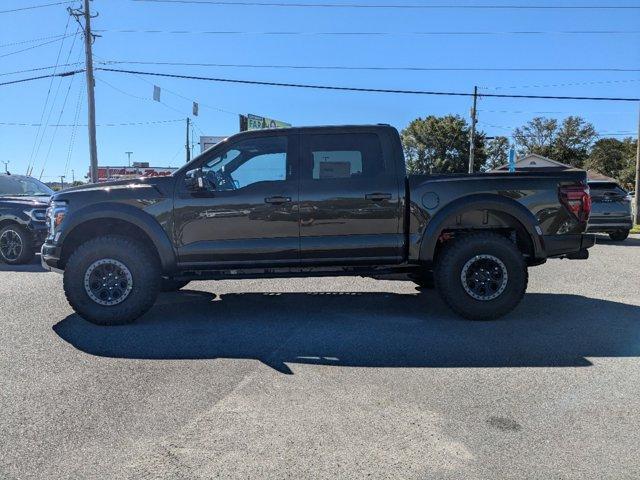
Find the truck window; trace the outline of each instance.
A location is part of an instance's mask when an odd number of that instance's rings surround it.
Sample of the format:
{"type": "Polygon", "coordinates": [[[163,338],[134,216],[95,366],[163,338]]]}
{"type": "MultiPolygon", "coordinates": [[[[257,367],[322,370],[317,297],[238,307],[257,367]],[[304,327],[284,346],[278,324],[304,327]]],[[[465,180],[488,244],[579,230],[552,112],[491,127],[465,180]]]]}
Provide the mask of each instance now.
{"type": "Polygon", "coordinates": [[[343,178],[373,177],[384,173],[385,169],[381,147],[377,134],[327,134],[325,135],[309,135],[308,140],[309,149],[307,159],[311,163],[310,168],[313,180],[321,180],[343,178]]]}
{"type": "Polygon", "coordinates": [[[205,163],[202,168],[208,180],[218,191],[233,190],[239,189],[258,182],[267,181],[282,181],[286,179],[287,165],[287,138],[283,136],[247,139],[232,146],[226,151],[205,163]]]}

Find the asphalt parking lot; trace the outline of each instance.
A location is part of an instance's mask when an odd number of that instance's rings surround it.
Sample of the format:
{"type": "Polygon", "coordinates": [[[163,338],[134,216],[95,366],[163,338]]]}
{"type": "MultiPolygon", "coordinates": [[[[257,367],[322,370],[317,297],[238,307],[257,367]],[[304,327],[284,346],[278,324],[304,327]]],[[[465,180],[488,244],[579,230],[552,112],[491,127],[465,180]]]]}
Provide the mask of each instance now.
{"type": "Polygon", "coordinates": [[[43,272],[37,264],[19,267],[0,266],[0,288],[2,327],[0,345],[0,479],[46,478],[391,478],[457,479],[512,478],[640,478],[640,235],[618,244],[600,238],[588,261],[554,261],[530,270],[530,291],[516,311],[503,320],[481,323],[462,321],[449,312],[433,291],[417,291],[412,283],[345,278],[207,282],[191,284],[181,293],[162,294],[155,307],[136,324],[120,327],[95,327],[73,314],[65,299],[60,275],[43,272]]]}

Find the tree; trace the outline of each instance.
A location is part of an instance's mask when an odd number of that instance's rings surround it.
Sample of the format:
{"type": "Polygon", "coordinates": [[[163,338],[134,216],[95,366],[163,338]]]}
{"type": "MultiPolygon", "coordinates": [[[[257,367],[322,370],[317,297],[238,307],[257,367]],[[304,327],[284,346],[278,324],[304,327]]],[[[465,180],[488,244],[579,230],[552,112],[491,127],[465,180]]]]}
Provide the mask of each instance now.
{"type": "Polygon", "coordinates": [[[543,156],[550,157],[552,152],[552,146],[556,137],[558,126],[557,120],[540,117],[535,117],[525,125],[514,130],[513,137],[518,147],[518,154],[523,156],[530,153],[535,153],[543,156]]]}
{"type": "Polygon", "coordinates": [[[508,161],[508,155],[510,147],[508,138],[503,136],[497,136],[487,142],[486,151],[487,158],[483,169],[491,170],[506,164],[508,161]]]}
{"type": "MultiPolygon", "coordinates": [[[[406,129],[401,132],[401,137],[407,160],[407,165],[409,173],[462,173],[468,171],[470,128],[465,120],[459,116],[449,115],[441,117],[430,116],[413,120],[406,129]]],[[[484,147],[484,136],[483,132],[476,132],[474,170],[479,171],[486,159],[486,155],[484,147]]]]}
{"type": "Polygon", "coordinates": [[[593,125],[578,116],[570,116],[565,119],[557,133],[552,146],[552,159],[576,167],[582,167],[588,156],[590,148],[597,137],[597,133],[593,125]]]}
{"type": "Polygon", "coordinates": [[[623,140],[619,140],[614,138],[602,138],[595,143],[585,163],[585,168],[594,170],[610,177],[614,178],[627,188],[632,189],[635,181],[635,166],[636,140],[629,138],[623,140]]]}
{"type": "Polygon", "coordinates": [[[588,156],[590,148],[597,136],[594,126],[578,116],[569,116],[559,125],[557,120],[537,116],[521,128],[516,128],[514,132],[514,139],[518,147],[520,156],[530,153],[535,153],[575,167],[582,167],[588,156]]]}

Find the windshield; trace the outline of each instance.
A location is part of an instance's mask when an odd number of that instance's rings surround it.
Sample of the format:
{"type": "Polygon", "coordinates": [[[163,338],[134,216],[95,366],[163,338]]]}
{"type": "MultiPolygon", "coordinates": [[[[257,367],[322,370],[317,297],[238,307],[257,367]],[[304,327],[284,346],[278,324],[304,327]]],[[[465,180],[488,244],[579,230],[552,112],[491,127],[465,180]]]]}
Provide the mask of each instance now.
{"type": "Polygon", "coordinates": [[[31,177],[2,175],[4,176],[0,176],[0,196],[51,196],[55,192],[41,182],[31,177]]]}

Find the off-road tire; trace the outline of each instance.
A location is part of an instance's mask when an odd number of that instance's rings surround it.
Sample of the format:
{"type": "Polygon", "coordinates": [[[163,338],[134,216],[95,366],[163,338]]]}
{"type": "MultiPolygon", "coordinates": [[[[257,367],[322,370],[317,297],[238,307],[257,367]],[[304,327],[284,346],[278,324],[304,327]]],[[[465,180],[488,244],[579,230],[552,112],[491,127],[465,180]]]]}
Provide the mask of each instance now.
{"type": "Polygon", "coordinates": [[[617,230],[617,231],[609,233],[609,236],[612,241],[623,241],[628,238],[630,231],[628,230],[617,230]]]}
{"type": "Polygon", "coordinates": [[[160,287],[160,292],[171,292],[176,291],[181,289],[189,283],[189,281],[161,278],[160,287]]]}
{"type": "Polygon", "coordinates": [[[501,235],[489,232],[482,232],[467,235],[459,238],[444,247],[437,258],[435,272],[436,287],[444,301],[451,309],[463,317],[470,320],[492,320],[503,316],[515,308],[521,300],[527,288],[528,278],[527,266],[522,254],[513,242],[501,235]],[[506,287],[496,298],[489,300],[479,300],[471,296],[465,289],[461,277],[465,264],[478,255],[490,255],[500,260],[506,268],[507,274],[506,287]]]}
{"type": "Polygon", "coordinates": [[[161,273],[158,259],[149,249],[142,244],[130,238],[112,235],[95,238],[84,243],[75,250],[66,263],[63,281],[65,294],[70,304],[77,313],[85,319],[97,325],[119,325],[131,323],[150,309],[156,300],[160,287],[161,273]],[[108,306],[97,303],[88,295],[84,282],[85,274],[92,264],[100,259],[113,259],[125,265],[131,273],[132,287],[127,297],[120,303],[108,306]]]}
{"type": "Polygon", "coordinates": [[[23,227],[17,224],[10,224],[0,229],[0,239],[7,233],[13,232],[18,237],[21,244],[21,250],[19,254],[16,258],[7,258],[0,249],[0,262],[12,265],[18,265],[30,263],[34,259],[35,251],[33,245],[33,240],[31,234],[23,227]]]}

